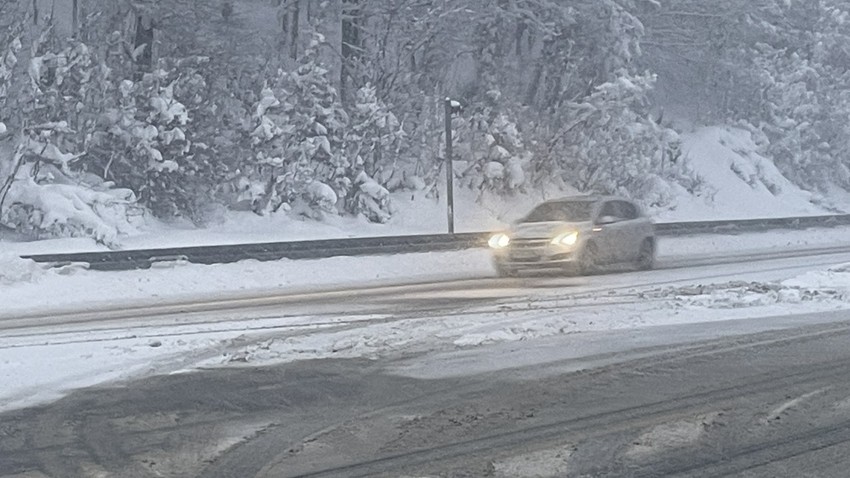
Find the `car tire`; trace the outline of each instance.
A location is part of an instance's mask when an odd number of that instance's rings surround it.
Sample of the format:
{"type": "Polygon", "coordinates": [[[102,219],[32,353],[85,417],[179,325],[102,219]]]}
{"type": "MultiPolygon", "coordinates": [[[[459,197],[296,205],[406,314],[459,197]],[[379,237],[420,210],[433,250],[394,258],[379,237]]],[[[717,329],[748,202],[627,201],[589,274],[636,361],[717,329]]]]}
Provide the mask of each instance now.
{"type": "Polygon", "coordinates": [[[635,265],[638,270],[644,271],[653,269],[655,262],[655,241],[647,237],[641,244],[638,256],[635,265]]]}
{"type": "Polygon", "coordinates": [[[598,249],[595,243],[589,241],[582,249],[578,258],[578,273],[581,275],[590,275],[595,274],[598,270],[598,249]]]}

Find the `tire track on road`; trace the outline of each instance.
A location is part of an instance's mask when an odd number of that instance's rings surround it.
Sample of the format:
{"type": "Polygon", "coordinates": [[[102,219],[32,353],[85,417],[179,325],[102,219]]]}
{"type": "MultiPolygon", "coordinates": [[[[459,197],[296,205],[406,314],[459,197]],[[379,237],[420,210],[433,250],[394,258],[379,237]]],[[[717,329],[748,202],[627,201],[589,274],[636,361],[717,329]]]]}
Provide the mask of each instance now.
{"type": "MultiPolygon", "coordinates": [[[[579,442],[619,432],[637,429],[699,413],[722,409],[744,396],[753,400],[761,394],[774,394],[795,387],[811,387],[833,383],[838,379],[846,378],[846,371],[850,363],[850,356],[801,367],[777,370],[762,375],[756,380],[749,379],[721,387],[656,402],[640,404],[606,412],[551,422],[452,443],[447,443],[402,453],[388,454],[312,472],[298,473],[286,476],[323,478],[383,475],[429,469],[435,463],[466,463],[520,446],[527,447],[531,444],[579,442]]],[[[655,354],[648,357],[564,375],[562,380],[569,382],[569,377],[589,377],[644,370],[661,365],[749,349],[818,340],[825,337],[850,336],[850,324],[842,323],[792,331],[762,333],[732,340],[726,339],[679,347],[659,347],[655,354]]],[[[361,421],[369,421],[370,417],[398,413],[410,407],[411,403],[381,408],[360,417],[361,421]]],[[[460,396],[488,390],[478,382],[452,391],[453,401],[463,401],[460,396]]],[[[229,476],[235,469],[216,469],[214,465],[206,470],[203,476],[229,476]]],[[[275,459],[270,456],[252,456],[257,468],[252,472],[260,473],[261,465],[275,459]]],[[[850,427],[842,437],[850,440],[850,427]]],[[[440,465],[441,472],[450,469],[440,465]]],[[[287,466],[285,458],[279,465],[287,466]]]]}

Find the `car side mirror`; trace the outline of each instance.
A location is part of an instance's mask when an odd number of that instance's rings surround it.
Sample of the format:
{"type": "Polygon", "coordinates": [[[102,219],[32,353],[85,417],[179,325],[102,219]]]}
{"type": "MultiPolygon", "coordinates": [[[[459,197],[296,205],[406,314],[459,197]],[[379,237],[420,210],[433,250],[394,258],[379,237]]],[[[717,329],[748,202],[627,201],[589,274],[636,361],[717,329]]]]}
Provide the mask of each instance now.
{"type": "Polygon", "coordinates": [[[597,219],[596,224],[599,225],[607,225],[615,223],[619,221],[619,219],[613,216],[609,216],[605,215],[607,216],[602,216],[597,219]]]}

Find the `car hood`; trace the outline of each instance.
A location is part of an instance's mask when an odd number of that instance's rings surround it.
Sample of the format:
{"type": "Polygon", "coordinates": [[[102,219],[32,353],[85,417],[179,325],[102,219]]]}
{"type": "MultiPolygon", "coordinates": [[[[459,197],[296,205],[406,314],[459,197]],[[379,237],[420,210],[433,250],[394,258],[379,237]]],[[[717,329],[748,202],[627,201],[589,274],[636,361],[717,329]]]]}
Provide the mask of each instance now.
{"type": "Polygon", "coordinates": [[[549,238],[561,233],[573,230],[578,231],[588,230],[593,225],[589,222],[536,222],[534,223],[519,223],[514,225],[511,232],[512,237],[521,239],[542,238],[549,238]]]}

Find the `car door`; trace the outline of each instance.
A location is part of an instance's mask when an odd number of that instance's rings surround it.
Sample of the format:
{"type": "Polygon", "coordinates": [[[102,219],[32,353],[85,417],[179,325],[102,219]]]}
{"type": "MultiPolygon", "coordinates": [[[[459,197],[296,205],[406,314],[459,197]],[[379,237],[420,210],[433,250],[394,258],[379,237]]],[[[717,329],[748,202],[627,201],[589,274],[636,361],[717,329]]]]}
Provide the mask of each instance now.
{"type": "Polygon", "coordinates": [[[618,205],[616,201],[610,200],[603,203],[594,222],[593,233],[593,241],[597,248],[598,256],[598,260],[603,263],[609,263],[616,262],[618,255],[617,251],[621,246],[621,228],[619,224],[622,220],[619,215],[618,205]]]}
{"type": "Polygon", "coordinates": [[[630,262],[636,259],[640,251],[640,246],[645,234],[642,230],[643,219],[640,214],[640,211],[636,205],[627,201],[619,200],[615,207],[621,220],[617,225],[617,262],[630,262]]]}
{"type": "Polygon", "coordinates": [[[611,246],[609,261],[613,263],[617,263],[631,261],[636,257],[637,251],[633,246],[632,236],[638,212],[631,204],[626,201],[618,200],[613,200],[611,209],[617,221],[607,226],[607,232],[611,246]]]}

